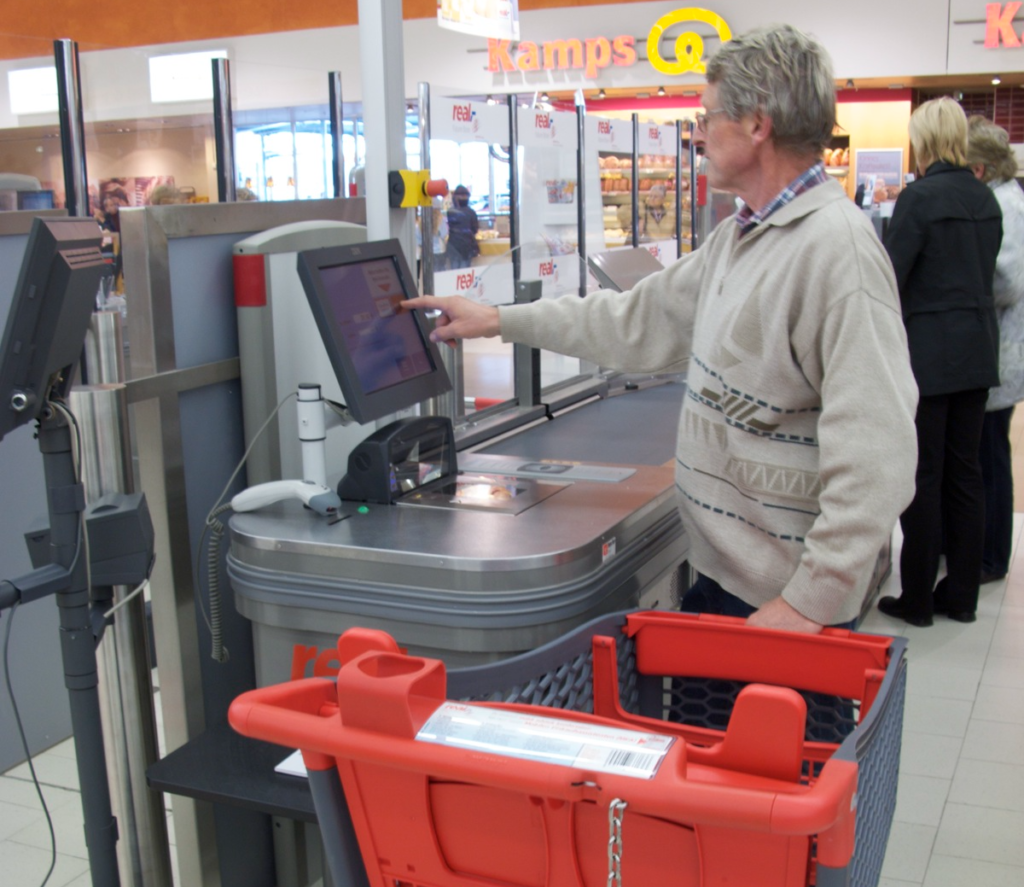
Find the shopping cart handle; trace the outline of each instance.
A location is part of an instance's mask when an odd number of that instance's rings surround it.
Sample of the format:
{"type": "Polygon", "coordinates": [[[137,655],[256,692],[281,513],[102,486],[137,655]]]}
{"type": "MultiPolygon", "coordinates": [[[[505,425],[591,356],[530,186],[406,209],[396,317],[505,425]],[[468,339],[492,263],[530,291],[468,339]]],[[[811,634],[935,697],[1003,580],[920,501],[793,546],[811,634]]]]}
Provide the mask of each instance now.
{"type": "Polygon", "coordinates": [[[858,766],[854,761],[830,759],[823,767],[810,793],[803,795],[779,795],[772,812],[772,832],[784,834],[818,834],[818,861],[823,865],[836,868],[846,866],[852,857],[854,848],[858,766]]]}

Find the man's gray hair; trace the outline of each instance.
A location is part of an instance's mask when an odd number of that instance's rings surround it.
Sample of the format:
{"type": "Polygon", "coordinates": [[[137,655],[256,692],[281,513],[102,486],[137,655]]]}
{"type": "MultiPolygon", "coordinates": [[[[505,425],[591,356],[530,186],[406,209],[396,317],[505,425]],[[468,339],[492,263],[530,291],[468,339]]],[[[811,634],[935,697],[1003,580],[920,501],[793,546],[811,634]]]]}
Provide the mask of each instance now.
{"type": "Polygon", "coordinates": [[[753,30],[724,43],[707,64],[707,81],[717,87],[722,108],[730,119],[735,120],[759,110],[772,120],[773,141],[777,146],[798,154],[820,154],[832,139],[836,116],[836,93],[831,61],[824,47],[814,39],[789,25],[777,25],[753,30]]]}

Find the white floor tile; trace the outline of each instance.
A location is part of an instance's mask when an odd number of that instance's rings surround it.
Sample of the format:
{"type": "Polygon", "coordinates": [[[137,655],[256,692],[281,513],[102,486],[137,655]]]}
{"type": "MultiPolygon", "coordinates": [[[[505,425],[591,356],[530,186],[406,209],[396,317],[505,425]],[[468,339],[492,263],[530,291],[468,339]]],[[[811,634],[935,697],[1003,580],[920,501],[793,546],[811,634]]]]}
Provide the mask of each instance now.
{"type": "Polygon", "coordinates": [[[950,789],[951,780],[905,773],[899,777],[895,817],[897,821],[931,826],[936,828],[940,825],[942,809],[950,789]]]}
{"type": "Polygon", "coordinates": [[[991,649],[992,655],[1020,659],[1024,658],[1024,632],[1016,628],[1005,628],[1000,626],[993,635],[991,649]]]}
{"type": "Polygon", "coordinates": [[[1002,763],[972,760],[961,757],[949,793],[949,802],[982,807],[990,807],[1020,812],[1024,812],[1024,763],[1002,763]]]}
{"type": "MultiPolygon", "coordinates": [[[[31,782],[6,776],[0,776],[0,802],[4,802],[33,809],[41,809],[41,804],[35,788],[31,782]]],[[[47,807],[52,810],[69,803],[80,803],[80,793],[50,786],[43,788],[43,794],[47,807]]]]}
{"type": "MultiPolygon", "coordinates": [[[[1020,607],[1024,606],[1024,575],[1020,577],[1015,576],[1013,580],[1005,589],[1003,595],[1003,606],[1009,606],[1020,607]]],[[[1024,574],[1024,566],[1017,569],[1024,574]]]]}
{"type": "Polygon", "coordinates": [[[920,882],[900,880],[894,878],[882,877],[878,883],[878,887],[920,887],[920,882]]]}
{"type": "Polygon", "coordinates": [[[957,738],[920,733],[904,730],[900,762],[900,773],[933,777],[941,779],[953,779],[963,740],[957,738]]]}
{"type": "Polygon", "coordinates": [[[908,697],[936,697],[946,699],[974,700],[983,674],[983,669],[967,668],[958,668],[941,665],[919,663],[917,667],[908,669],[908,697]]]}
{"type": "Polygon", "coordinates": [[[936,843],[936,847],[945,855],[979,860],[1024,868],[1024,812],[1014,812],[998,809],[960,804],[949,802],[945,808],[936,843]]]}
{"type": "Polygon", "coordinates": [[[1024,660],[993,655],[989,655],[982,675],[981,686],[993,686],[1020,689],[1024,689],[1024,660]]]}
{"type": "Polygon", "coordinates": [[[971,885],[990,887],[1021,887],[1024,883],[1024,869],[971,859],[965,859],[936,854],[932,856],[923,887],[967,887],[971,885]]]}
{"type": "Polygon", "coordinates": [[[0,802],[0,840],[6,840],[25,828],[29,824],[44,818],[43,812],[40,808],[34,809],[17,805],[0,802]]]}
{"type": "Polygon", "coordinates": [[[971,716],[972,702],[968,700],[912,695],[908,695],[905,703],[904,716],[904,729],[912,732],[960,738],[965,736],[971,716]]]}
{"type": "MultiPolygon", "coordinates": [[[[33,759],[33,764],[37,777],[43,786],[54,786],[67,789],[79,790],[77,764],[74,759],[48,753],[44,753],[33,759]]],[[[25,762],[7,771],[6,775],[28,781],[32,779],[29,764],[25,762]]]]}
{"type": "MultiPolygon", "coordinates": [[[[83,811],[79,805],[67,805],[51,812],[54,831],[57,840],[57,850],[60,855],[72,856],[87,860],[88,856],[83,823],[83,811]]],[[[49,828],[41,812],[31,823],[9,836],[8,843],[16,843],[35,847],[40,849],[49,850],[51,843],[49,828]]]]}
{"type": "MultiPolygon", "coordinates": [[[[0,863],[3,873],[3,882],[6,887],[38,887],[42,882],[50,866],[51,856],[49,849],[44,850],[21,844],[6,841],[0,843],[0,863]]],[[[89,871],[87,860],[58,854],[54,870],[47,887],[63,887],[89,871]]]]}
{"type": "Polygon", "coordinates": [[[1012,764],[1021,762],[1024,757],[1024,726],[972,719],[968,727],[967,735],[964,741],[962,756],[967,759],[999,762],[1012,764]]]}
{"type": "Polygon", "coordinates": [[[924,879],[936,834],[936,827],[902,822],[894,822],[890,834],[887,853],[882,868],[882,875],[887,878],[921,883],[924,879]]]}
{"type": "Polygon", "coordinates": [[[995,620],[979,617],[977,622],[967,625],[939,617],[933,626],[926,628],[908,628],[908,657],[911,663],[923,667],[935,665],[971,669],[983,669],[991,646],[995,620]]]}
{"type": "Polygon", "coordinates": [[[980,688],[974,706],[972,717],[978,720],[996,721],[1006,723],[1024,725],[1024,694],[1017,689],[1001,687],[986,686],[980,688]]]}

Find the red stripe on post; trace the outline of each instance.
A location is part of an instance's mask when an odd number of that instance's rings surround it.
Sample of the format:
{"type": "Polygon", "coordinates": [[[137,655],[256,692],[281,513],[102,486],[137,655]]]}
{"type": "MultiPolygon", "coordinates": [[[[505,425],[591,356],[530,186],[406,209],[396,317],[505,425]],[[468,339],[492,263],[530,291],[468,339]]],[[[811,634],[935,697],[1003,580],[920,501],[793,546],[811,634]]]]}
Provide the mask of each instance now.
{"type": "Polygon", "coordinates": [[[234,291],[236,307],[265,307],[267,303],[265,261],[265,256],[261,254],[233,255],[234,291]]]}

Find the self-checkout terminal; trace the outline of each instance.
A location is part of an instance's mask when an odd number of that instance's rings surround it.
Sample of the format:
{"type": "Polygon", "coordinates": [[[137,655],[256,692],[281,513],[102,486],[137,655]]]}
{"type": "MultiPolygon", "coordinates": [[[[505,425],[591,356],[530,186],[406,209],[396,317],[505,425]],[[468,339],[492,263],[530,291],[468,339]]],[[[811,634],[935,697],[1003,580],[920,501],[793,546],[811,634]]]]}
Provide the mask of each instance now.
{"type": "MultiPolygon", "coordinates": [[[[353,421],[364,425],[445,393],[452,387],[436,346],[430,339],[426,321],[419,311],[401,310],[401,302],[417,292],[397,240],[305,251],[298,255],[298,273],[346,403],[329,405],[333,422],[353,421]]],[[[337,490],[342,501],[473,509],[486,508],[516,514],[565,487],[528,477],[500,476],[502,472],[459,474],[453,425],[447,417],[417,416],[398,419],[376,430],[353,448],[337,490]]],[[[319,459],[313,457],[303,469],[320,481],[319,459]]],[[[299,433],[305,439],[312,424],[304,406],[299,433]]],[[[560,466],[550,465],[553,474],[560,466]]]]}
{"type": "Polygon", "coordinates": [[[258,684],[296,677],[296,649],[328,649],[346,627],[386,628],[413,652],[439,656],[452,665],[490,661],[532,649],[599,613],[638,605],[642,594],[656,587],[686,558],[685,538],[673,500],[669,467],[583,464],[559,460],[457,452],[457,439],[449,417],[418,415],[386,420],[450,389],[450,382],[422,311],[401,310],[400,303],[418,292],[397,240],[300,251],[297,258],[298,276],[345,403],[327,402],[314,382],[299,387],[298,434],[302,442],[304,480],[337,485],[339,508],[320,519],[292,500],[232,517],[231,544],[227,565],[237,609],[253,623],[258,684]],[[324,443],[335,424],[380,424],[351,449],[344,466],[324,464],[324,443]]]}

